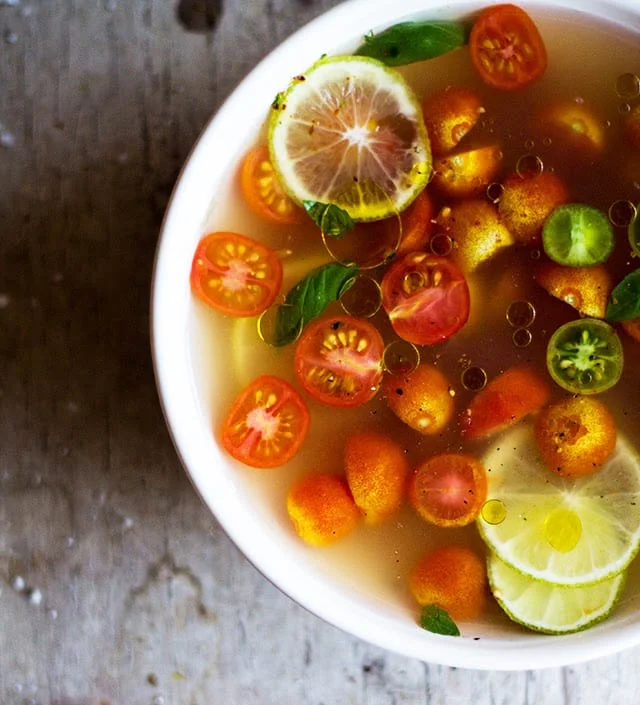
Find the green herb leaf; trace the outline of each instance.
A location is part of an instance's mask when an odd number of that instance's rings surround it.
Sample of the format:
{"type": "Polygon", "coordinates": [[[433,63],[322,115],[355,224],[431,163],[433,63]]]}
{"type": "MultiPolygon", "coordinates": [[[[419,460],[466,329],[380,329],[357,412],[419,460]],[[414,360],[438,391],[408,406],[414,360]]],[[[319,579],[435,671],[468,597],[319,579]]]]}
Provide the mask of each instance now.
{"type": "Polygon", "coordinates": [[[606,312],[606,319],[612,321],[625,321],[640,318],[640,269],[626,276],[620,284],[614,288],[606,312]]]}
{"type": "Polygon", "coordinates": [[[354,266],[344,266],[337,263],[329,263],[312,271],[289,291],[284,304],[278,308],[276,317],[275,346],[283,346],[295,341],[303,327],[313,318],[321,314],[331,302],[336,301],[344,290],[350,286],[358,273],[358,269],[354,266]]]}
{"type": "Polygon", "coordinates": [[[303,205],[307,213],[326,236],[337,238],[343,237],[345,233],[354,227],[354,222],[348,212],[333,204],[326,204],[319,202],[308,200],[304,200],[303,205]]]}
{"type": "Polygon", "coordinates": [[[420,618],[420,626],[426,630],[434,633],[451,636],[460,636],[460,632],[457,626],[447,612],[447,611],[440,607],[434,604],[423,607],[420,618]]]}
{"type": "Polygon", "coordinates": [[[356,50],[355,54],[375,58],[389,66],[399,66],[436,57],[449,52],[465,44],[468,39],[468,33],[466,27],[460,23],[448,22],[404,22],[392,26],[377,34],[369,34],[364,37],[364,43],[356,50]]]}

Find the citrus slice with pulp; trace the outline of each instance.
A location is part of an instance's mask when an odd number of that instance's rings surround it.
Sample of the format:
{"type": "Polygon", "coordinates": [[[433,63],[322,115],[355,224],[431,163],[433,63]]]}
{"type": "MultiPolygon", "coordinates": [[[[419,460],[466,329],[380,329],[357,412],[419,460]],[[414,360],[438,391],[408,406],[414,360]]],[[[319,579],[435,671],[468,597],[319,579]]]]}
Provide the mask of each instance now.
{"type": "Polygon", "coordinates": [[[640,544],[640,457],[629,442],[619,434],[615,451],[601,469],[586,477],[571,479],[561,477],[547,469],[537,449],[531,425],[523,425],[500,436],[482,459],[488,482],[487,501],[478,520],[478,527],[485,541],[501,560],[524,575],[556,585],[589,585],[611,578],[626,568],[636,553],[640,544]],[[501,508],[500,512],[493,511],[496,504],[501,508]]]}
{"type": "Polygon", "coordinates": [[[339,56],[321,59],[304,74],[294,78],[287,90],[274,101],[269,127],[269,142],[271,158],[283,186],[296,202],[310,201],[334,204],[346,210],[354,220],[370,221],[384,218],[403,210],[413,201],[428,182],[431,171],[431,152],[419,102],[400,74],[377,61],[366,57],[339,56]]]}
{"type": "Polygon", "coordinates": [[[532,630],[550,634],[563,634],[583,630],[606,618],[614,608],[625,584],[625,573],[593,585],[578,587],[557,586],[532,579],[511,568],[492,554],[488,561],[488,577],[492,593],[506,614],[514,621],[532,630]]]}

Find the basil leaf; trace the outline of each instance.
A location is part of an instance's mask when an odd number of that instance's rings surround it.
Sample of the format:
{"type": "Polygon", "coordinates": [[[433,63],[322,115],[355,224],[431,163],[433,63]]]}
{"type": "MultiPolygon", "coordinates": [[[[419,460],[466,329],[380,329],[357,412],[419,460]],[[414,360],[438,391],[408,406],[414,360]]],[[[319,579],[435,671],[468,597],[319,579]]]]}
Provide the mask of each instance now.
{"type": "Polygon", "coordinates": [[[354,266],[344,266],[337,263],[328,263],[310,273],[290,290],[283,305],[279,307],[276,316],[276,325],[274,346],[283,346],[293,342],[298,336],[302,328],[313,318],[321,314],[331,302],[336,301],[346,286],[350,286],[359,270],[354,266]]]}
{"type": "Polygon", "coordinates": [[[364,43],[356,50],[355,55],[372,57],[389,66],[400,66],[437,57],[463,45],[467,42],[468,34],[467,29],[462,24],[451,22],[404,22],[392,26],[377,34],[371,34],[364,37],[364,43]]]}
{"type": "Polygon", "coordinates": [[[640,269],[626,276],[620,284],[614,288],[606,312],[606,319],[610,321],[625,321],[640,318],[640,269]]]}
{"type": "Polygon", "coordinates": [[[447,611],[440,607],[434,604],[423,607],[420,618],[420,626],[426,630],[434,633],[451,636],[460,636],[460,632],[457,626],[447,612],[447,611]]]}
{"type": "Polygon", "coordinates": [[[350,230],[354,227],[354,222],[348,212],[333,204],[326,204],[308,200],[304,200],[303,205],[307,213],[325,235],[335,238],[340,238],[344,236],[345,232],[350,230]]]}

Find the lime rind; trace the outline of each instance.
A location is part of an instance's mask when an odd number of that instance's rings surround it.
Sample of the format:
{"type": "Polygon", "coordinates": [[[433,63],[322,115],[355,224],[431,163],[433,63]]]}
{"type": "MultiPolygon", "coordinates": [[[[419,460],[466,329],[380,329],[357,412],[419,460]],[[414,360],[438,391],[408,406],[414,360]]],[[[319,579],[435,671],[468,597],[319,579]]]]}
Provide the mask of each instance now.
{"type": "Polygon", "coordinates": [[[606,619],[614,609],[624,589],[626,581],[626,573],[622,573],[594,585],[578,587],[556,586],[532,579],[514,570],[494,555],[488,558],[488,575],[491,591],[501,607],[510,619],[531,630],[547,634],[559,635],[582,631],[606,619]]]}
{"type": "Polygon", "coordinates": [[[503,435],[482,459],[488,475],[488,500],[497,499],[504,503],[506,510],[505,520],[493,526],[478,518],[479,532],[491,550],[505,563],[522,574],[549,584],[569,586],[587,586],[609,579],[626,569],[640,548],[640,458],[628,440],[619,435],[615,451],[605,465],[591,476],[574,479],[563,478],[549,471],[538,453],[531,424],[519,426],[503,435]],[[545,519],[558,508],[568,509],[580,518],[582,532],[572,551],[562,552],[554,549],[545,533],[545,519]]]}
{"type": "Polygon", "coordinates": [[[585,267],[603,263],[607,260],[613,251],[615,243],[615,235],[611,224],[606,214],[596,208],[581,204],[566,204],[556,208],[547,219],[544,225],[542,236],[544,251],[552,260],[561,265],[575,267],[585,267]]]}
{"type": "Polygon", "coordinates": [[[268,137],[271,159],[284,189],[295,202],[314,201],[335,204],[347,211],[354,221],[379,220],[407,208],[427,184],[431,173],[431,151],[419,101],[400,73],[372,58],[356,56],[337,56],[320,59],[301,76],[296,77],[274,105],[269,122],[268,137]],[[357,126],[353,127],[341,119],[341,106],[357,126]],[[311,144],[312,136],[321,146],[311,144]],[[343,130],[349,133],[348,140],[343,135],[343,130]],[[383,153],[388,161],[380,160],[383,153]]]}

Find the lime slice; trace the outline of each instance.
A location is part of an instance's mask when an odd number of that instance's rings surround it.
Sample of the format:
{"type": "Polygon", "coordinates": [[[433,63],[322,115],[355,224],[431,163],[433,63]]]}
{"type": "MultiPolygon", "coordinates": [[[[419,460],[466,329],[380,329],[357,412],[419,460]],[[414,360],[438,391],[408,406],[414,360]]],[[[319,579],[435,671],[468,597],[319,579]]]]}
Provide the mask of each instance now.
{"type": "Polygon", "coordinates": [[[640,457],[628,441],[619,435],[616,448],[610,459],[594,474],[573,480],[560,477],[549,471],[538,453],[531,425],[522,425],[501,436],[483,458],[488,477],[487,501],[498,500],[504,505],[504,519],[498,523],[490,523],[481,517],[478,521],[478,527],[486,543],[506,563],[525,575],[556,585],[589,585],[608,579],[625,569],[637,552],[640,541],[640,457]]]}
{"type": "Polygon", "coordinates": [[[623,573],[594,585],[579,587],[556,586],[529,578],[511,568],[492,554],[488,561],[488,577],[492,593],[506,614],[514,621],[530,629],[550,634],[563,634],[583,630],[606,618],[611,612],[616,604],[625,584],[625,574],[623,573]]]}
{"type": "Polygon", "coordinates": [[[354,220],[368,221],[382,219],[406,208],[427,184],[431,171],[430,148],[419,102],[401,75],[377,61],[366,57],[340,56],[320,60],[303,75],[296,77],[285,92],[274,103],[269,126],[269,143],[272,161],[283,185],[296,202],[311,201],[334,204],[346,210],[354,220]]]}
{"type": "Polygon", "coordinates": [[[567,204],[557,207],[546,220],[543,230],[543,245],[546,254],[557,263],[566,266],[581,267],[592,266],[606,261],[614,249],[615,239],[613,228],[606,214],[599,210],[590,206],[579,204],[567,204]]]}

